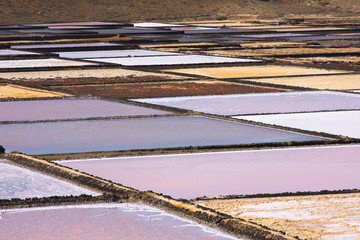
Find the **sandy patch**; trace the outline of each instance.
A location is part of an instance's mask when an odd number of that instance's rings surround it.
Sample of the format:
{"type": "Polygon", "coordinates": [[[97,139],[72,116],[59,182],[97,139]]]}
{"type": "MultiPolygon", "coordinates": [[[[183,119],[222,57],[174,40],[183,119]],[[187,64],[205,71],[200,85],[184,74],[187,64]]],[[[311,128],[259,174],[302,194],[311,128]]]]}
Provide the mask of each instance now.
{"type": "Polygon", "coordinates": [[[268,65],[264,66],[252,66],[236,67],[204,68],[181,69],[171,70],[166,70],[166,72],[174,72],[190,74],[206,76],[216,78],[250,78],[261,77],[284,76],[311,75],[321,75],[342,73],[346,73],[346,71],[334,70],[330,70],[311,68],[300,67],[290,66],[285,66],[268,65]]]}
{"type": "Polygon", "coordinates": [[[4,99],[23,98],[32,98],[53,97],[63,97],[70,96],[72,95],[43,90],[31,88],[19,86],[7,84],[4,85],[0,85],[0,99],[4,99]]]}
{"type": "Polygon", "coordinates": [[[356,89],[360,89],[360,74],[355,74],[353,75],[335,75],[321,76],[301,77],[279,78],[273,78],[251,79],[248,80],[250,81],[273,84],[292,86],[299,87],[303,87],[319,89],[323,90],[327,89],[328,90],[343,90],[356,89]]]}
{"type": "Polygon", "coordinates": [[[116,68],[114,69],[100,69],[78,70],[72,70],[50,71],[45,71],[23,72],[16,72],[0,73],[0,78],[15,80],[18,79],[37,79],[60,78],[68,78],[91,77],[95,77],[99,78],[106,77],[129,77],[131,76],[136,77],[147,76],[149,75],[154,76],[158,76],[177,79],[183,79],[187,78],[175,75],[159,73],[148,72],[128,70],[126,69],[116,68]]]}
{"type": "Polygon", "coordinates": [[[274,229],[285,232],[290,235],[308,239],[358,239],[360,236],[360,193],[352,194],[329,195],[309,196],[283,197],[245,199],[198,201],[197,203],[229,214],[235,217],[238,217],[261,224],[274,229]]]}

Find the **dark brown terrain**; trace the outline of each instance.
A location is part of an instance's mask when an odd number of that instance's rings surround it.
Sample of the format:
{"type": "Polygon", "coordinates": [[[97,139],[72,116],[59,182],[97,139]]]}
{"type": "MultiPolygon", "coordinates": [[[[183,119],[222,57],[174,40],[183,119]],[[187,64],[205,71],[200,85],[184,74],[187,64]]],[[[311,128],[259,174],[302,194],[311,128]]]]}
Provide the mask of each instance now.
{"type": "Polygon", "coordinates": [[[264,17],[279,17],[302,14],[343,15],[355,15],[360,13],[360,2],[357,0],[348,0],[344,1],[340,0],[225,0],[221,1],[213,0],[105,0],[79,0],[75,1],[71,0],[54,1],[42,0],[4,0],[0,2],[1,25],[48,22],[79,21],[170,21],[218,19],[240,19],[252,15],[264,17]]]}

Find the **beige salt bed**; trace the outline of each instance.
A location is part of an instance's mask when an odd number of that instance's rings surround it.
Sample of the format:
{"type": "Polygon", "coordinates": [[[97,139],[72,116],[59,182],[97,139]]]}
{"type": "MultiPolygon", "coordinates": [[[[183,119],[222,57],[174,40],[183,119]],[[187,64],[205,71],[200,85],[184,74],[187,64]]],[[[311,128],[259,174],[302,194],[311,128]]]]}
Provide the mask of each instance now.
{"type": "Polygon", "coordinates": [[[328,31],[345,30],[349,28],[335,27],[315,27],[303,28],[301,27],[297,28],[293,28],[293,25],[291,28],[277,29],[276,30],[276,31],[281,32],[286,32],[291,31],[289,32],[300,31],[319,31],[321,34],[321,31],[328,31]]]}
{"type": "Polygon", "coordinates": [[[302,42],[252,42],[248,43],[241,43],[241,46],[245,48],[253,48],[270,47],[298,47],[306,45],[306,43],[302,42]]]}
{"type": "Polygon", "coordinates": [[[356,53],[360,53],[360,48],[351,47],[347,48],[322,48],[318,47],[314,48],[302,47],[297,48],[283,48],[277,49],[279,48],[263,49],[246,49],[226,51],[227,50],[218,50],[206,51],[207,54],[216,56],[231,57],[246,57],[244,56],[253,57],[269,56],[290,55],[288,56],[295,55],[309,54],[313,55],[320,54],[345,53],[353,54],[356,53]]]}
{"type": "MultiPolygon", "coordinates": [[[[283,47],[301,47],[305,45],[306,45],[306,43],[298,42],[248,42],[244,43],[244,41],[224,41],[224,43],[231,42],[231,44],[238,43],[237,47],[235,44],[236,48],[240,46],[243,48],[261,48],[278,47],[276,48],[283,47]]],[[[156,48],[156,50],[160,50],[168,52],[177,52],[180,50],[177,48],[173,48],[175,47],[179,47],[186,50],[190,49],[195,51],[199,51],[199,48],[194,48],[197,46],[206,46],[210,47],[215,45],[216,44],[208,43],[179,43],[181,44],[176,44],[146,45],[142,45],[142,47],[147,48],[156,48]]],[[[225,50],[224,53],[230,54],[234,51],[236,52],[240,50],[238,50],[225,50]]],[[[220,50],[216,50],[220,52],[222,51],[220,50]]]]}
{"type": "Polygon", "coordinates": [[[360,89],[360,74],[345,74],[341,75],[325,75],[319,76],[297,77],[271,78],[251,79],[245,79],[250,81],[271,84],[285,85],[290,86],[311,88],[325,90],[345,90],[360,89]]]}
{"type": "Polygon", "coordinates": [[[343,57],[339,56],[335,56],[337,57],[318,57],[298,58],[288,58],[276,59],[280,62],[284,62],[301,63],[299,64],[306,63],[354,63],[356,64],[360,63],[360,57],[354,56],[345,56],[343,57]]]}
{"type": "Polygon", "coordinates": [[[7,79],[15,80],[20,79],[37,79],[60,78],[69,78],[90,77],[100,78],[103,77],[136,77],[149,76],[149,75],[169,78],[176,79],[185,79],[186,77],[168,74],[158,73],[139,71],[130,70],[118,68],[112,69],[105,69],[71,70],[49,71],[18,72],[8,72],[0,73],[0,78],[7,79]]]}
{"type": "Polygon", "coordinates": [[[334,70],[329,70],[321,69],[289,66],[264,65],[266,66],[252,66],[230,67],[206,68],[175,69],[177,70],[164,70],[167,72],[174,72],[205,76],[209,77],[218,78],[257,78],[264,77],[287,76],[314,75],[322,75],[331,74],[346,73],[346,71],[334,70]]]}
{"type": "Polygon", "coordinates": [[[241,218],[258,223],[279,231],[283,231],[292,236],[297,236],[301,239],[360,239],[360,193],[354,193],[352,194],[322,195],[314,196],[279,197],[244,199],[221,200],[197,201],[198,204],[241,218]]]}
{"type": "Polygon", "coordinates": [[[8,84],[0,84],[0,99],[24,98],[32,98],[53,97],[63,97],[70,96],[72,95],[49,91],[31,88],[19,86],[8,84]]]}

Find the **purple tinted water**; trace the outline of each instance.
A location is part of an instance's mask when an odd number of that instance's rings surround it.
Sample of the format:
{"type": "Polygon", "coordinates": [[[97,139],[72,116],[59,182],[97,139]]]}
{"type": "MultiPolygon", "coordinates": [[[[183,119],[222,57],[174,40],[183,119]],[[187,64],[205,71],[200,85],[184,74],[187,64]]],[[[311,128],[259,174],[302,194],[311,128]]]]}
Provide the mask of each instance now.
{"type": "Polygon", "coordinates": [[[181,108],[202,112],[223,115],[238,115],[245,114],[268,113],[304,112],[315,111],[331,110],[360,109],[360,95],[326,91],[315,91],[311,92],[292,92],[274,93],[252,94],[241,94],[213,96],[179,97],[165,98],[133,99],[136,101],[181,108]]]}
{"type": "Polygon", "coordinates": [[[214,56],[194,55],[174,55],[172,56],[155,56],[132,58],[134,57],[120,58],[93,58],[83,59],[86,60],[107,63],[119,64],[126,66],[142,66],[163,65],[180,65],[189,64],[222,63],[249,62],[258,62],[261,60],[246,59],[242,58],[238,58],[218,57],[214,56]]]}
{"type": "Polygon", "coordinates": [[[0,124],[0,143],[5,147],[6,151],[17,150],[29,154],[67,153],[76,152],[108,151],[117,150],[162,148],[194,146],[202,146],[275,142],[322,140],[322,138],[268,128],[242,124],[234,122],[195,116],[176,116],[172,117],[163,117],[96,120],[37,123],[13,124],[0,124]]]}
{"type": "Polygon", "coordinates": [[[85,51],[63,52],[56,52],[60,57],[67,58],[75,59],[88,58],[103,58],[124,57],[129,57],[160,56],[175,55],[179,55],[179,53],[163,52],[159,51],[141,50],[134,49],[130,50],[119,50],[97,51],[85,51]]]}
{"type": "Polygon", "coordinates": [[[1,221],[0,228],[0,239],[22,240],[29,239],[45,240],[52,239],[73,239],[104,240],[155,240],[176,239],[199,240],[205,240],[209,239],[214,240],[238,239],[215,230],[175,216],[154,208],[143,205],[123,203],[124,204],[104,204],[50,207],[23,209],[0,210],[0,217],[1,221]]]}
{"type": "Polygon", "coordinates": [[[123,116],[148,115],[169,114],[169,112],[138,106],[98,99],[64,99],[62,100],[42,100],[20,101],[16,101],[0,102],[0,121],[22,121],[45,120],[62,119],[81,118],[100,117],[123,116]]]}
{"type": "Polygon", "coordinates": [[[238,194],[274,193],[289,192],[349,189],[360,188],[360,176],[360,145],[348,146],[282,149],[266,150],[187,154],[177,155],[161,155],[138,157],[128,157],[93,160],[72,160],[58,162],[60,164],[129,186],[142,190],[151,190],[178,198],[185,198],[189,199],[204,196],[212,196],[238,194]]]}
{"type": "Polygon", "coordinates": [[[14,49],[37,49],[56,48],[68,48],[87,47],[97,47],[116,46],[121,46],[120,44],[112,43],[104,43],[101,42],[97,43],[70,43],[50,44],[30,44],[16,45],[12,45],[11,48],[14,49]]]}

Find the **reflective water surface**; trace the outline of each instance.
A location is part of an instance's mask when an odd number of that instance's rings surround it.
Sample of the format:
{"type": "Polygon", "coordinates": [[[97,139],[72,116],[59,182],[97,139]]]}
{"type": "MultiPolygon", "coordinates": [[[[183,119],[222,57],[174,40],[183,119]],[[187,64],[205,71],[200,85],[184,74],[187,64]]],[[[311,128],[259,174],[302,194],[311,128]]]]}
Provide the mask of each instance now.
{"type": "Polygon", "coordinates": [[[202,146],[275,142],[322,140],[321,138],[317,137],[262,127],[243,124],[239,123],[196,116],[176,116],[172,117],[162,117],[118,119],[73,121],[13,124],[0,124],[0,143],[5,147],[6,151],[17,150],[29,154],[65,153],[140,149],[162,148],[196,146],[202,146]]]}
{"type": "Polygon", "coordinates": [[[217,63],[224,63],[247,62],[257,62],[260,60],[245,59],[239,58],[217,57],[212,56],[196,55],[176,55],[174,56],[161,56],[147,57],[131,58],[133,57],[127,58],[94,58],[84,59],[86,60],[99,62],[110,63],[118,64],[128,66],[141,66],[162,65],[175,65],[194,64],[217,63]]]}
{"type": "Polygon", "coordinates": [[[0,102],[0,121],[25,121],[63,119],[79,118],[102,117],[122,116],[141,115],[169,114],[169,112],[138,106],[115,102],[97,99],[63,99],[61,100],[42,100],[20,101],[16,101],[0,102]]]}
{"type": "Polygon", "coordinates": [[[127,57],[148,56],[158,56],[175,55],[179,55],[178,53],[164,52],[159,51],[141,50],[109,50],[105,51],[85,51],[63,52],[55,52],[61,57],[74,59],[85,58],[101,58],[120,57],[127,57]]]}
{"type": "Polygon", "coordinates": [[[198,224],[193,222],[164,212],[155,208],[137,204],[122,203],[124,204],[103,204],[49,207],[24,209],[18,209],[0,210],[0,233],[1,231],[0,239],[10,239],[15,240],[36,239],[40,240],[59,239],[120,240],[155,240],[176,239],[199,240],[205,240],[209,239],[214,240],[239,239],[210,228],[198,224]]]}
{"type": "Polygon", "coordinates": [[[305,112],[312,111],[331,110],[354,109],[360,109],[360,95],[326,91],[314,91],[310,92],[291,92],[275,93],[226,95],[218,96],[175,97],[169,98],[136,99],[136,101],[168,106],[215,114],[224,115],[267,113],[305,112]]]}
{"type": "Polygon", "coordinates": [[[333,190],[359,188],[360,176],[360,145],[347,146],[300,148],[224,152],[149,156],[137,157],[125,157],[91,160],[77,160],[61,161],[57,163],[79,170],[141,190],[151,190],[178,198],[193,198],[205,196],[212,196],[238,194],[278,193],[287,192],[333,190]]]}

